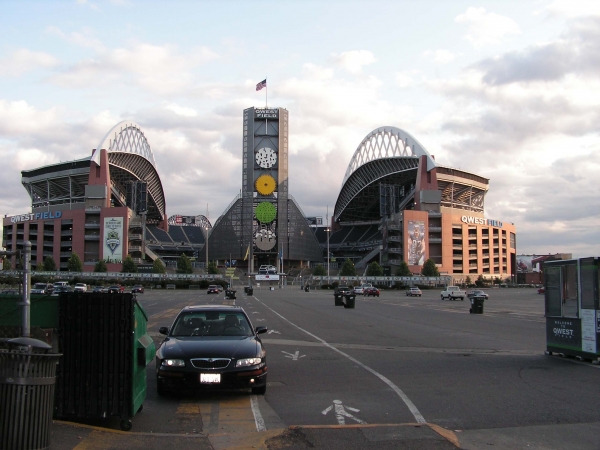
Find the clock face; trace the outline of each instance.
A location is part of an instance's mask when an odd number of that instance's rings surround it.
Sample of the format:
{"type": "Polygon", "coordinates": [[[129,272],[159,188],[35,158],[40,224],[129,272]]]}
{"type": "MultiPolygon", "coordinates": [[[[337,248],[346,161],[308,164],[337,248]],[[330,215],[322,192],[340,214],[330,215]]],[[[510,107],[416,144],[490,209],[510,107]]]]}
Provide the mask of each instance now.
{"type": "Polygon", "coordinates": [[[259,194],[267,196],[273,193],[276,187],[276,181],[272,176],[267,174],[263,174],[256,179],[255,185],[256,189],[259,194]]]}
{"type": "Polygon", "coordinates": [[[276,164],[277,160],[277,156],[276,152],[272,149],[268,147],[264,147],[259,149],[255,156],[256,162],[260,167],[265,168],[271,168],[276,164]]]}

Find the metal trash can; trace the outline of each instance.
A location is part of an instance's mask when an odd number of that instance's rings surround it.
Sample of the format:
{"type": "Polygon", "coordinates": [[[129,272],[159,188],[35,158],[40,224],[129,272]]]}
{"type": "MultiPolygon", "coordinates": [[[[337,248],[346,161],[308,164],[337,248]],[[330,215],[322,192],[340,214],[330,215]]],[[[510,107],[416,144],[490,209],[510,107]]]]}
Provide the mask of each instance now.
{"type": "Polygon", "coordinates": [[[245,286],[244,289],[244,293],[248,294],[249,287],[247,286],[245,286]]]}
{"type": "Polygon", "coordinates": [[[345,299],[344,306],[345,308],[354,309],[355,307],[355,301],[356,295],[354,294],[348,294],[344,295],[345,299]]]}
{"type": "Polygon", "coordinates": [[[472,297],[471,300],[471,305],[470,314],[483,314],[483,305],[485,298],[483,297],[472,297]]]}
{"type": "Polygon", "coordinates": [[[227,289],[226,291],[225,289],[225,297],[228,299],[236,299],[236,290],[227,289]]]}
{"type": "Polygon", "coordinates": [[[335,306],[342,306],[344,305],[343,298],[343,294],[339,293],[334,293],[335,306]]]}
{"type": "Polygon", "coordinates": [[[309,284],[308,286],[307,284],[305,287],[305,292],[309,292],[310,288],[309,284]]]}
{"type": "Polygon", "coordinates": [[[62,355],[58,354],[39,353],[51,350],[51,346],[42,341],[30,338],[23,337],[9,340],[10,350],[0,350],[0,448],[7,450],[40,449],[50,448],[50,430],[53,413],[57,363],[62,355]]]}

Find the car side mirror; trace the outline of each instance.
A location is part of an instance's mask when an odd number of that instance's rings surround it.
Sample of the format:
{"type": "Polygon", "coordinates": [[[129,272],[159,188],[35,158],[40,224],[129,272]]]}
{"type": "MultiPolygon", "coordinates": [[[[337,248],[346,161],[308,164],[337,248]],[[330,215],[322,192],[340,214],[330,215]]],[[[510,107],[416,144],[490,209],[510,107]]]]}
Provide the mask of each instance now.
{"type": "Polygon", "coordinates": [[[258,334],[262,334],[267,332],[268,330],[268,328],[264,326],[259,326],[255,328],[255,333],[258,334]]]}
{"type": "Polygon", "coordinates": [[[164,335],[168,335],[169,329],[169,327],[160,327],[159,329],[159,333],[164,335]]]}

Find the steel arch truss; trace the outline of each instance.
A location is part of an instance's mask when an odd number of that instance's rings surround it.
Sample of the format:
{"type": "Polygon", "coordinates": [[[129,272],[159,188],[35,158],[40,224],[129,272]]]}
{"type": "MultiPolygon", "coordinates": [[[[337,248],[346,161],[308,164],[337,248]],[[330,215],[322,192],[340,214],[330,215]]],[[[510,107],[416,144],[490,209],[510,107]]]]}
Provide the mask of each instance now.
{"type": "Polygon", "coordinates": [[[431,156],[419,142],[407,132],[395,127],[380,127],[370,133],[365,137],[356,150],[351,159],[342,183],[342,187],[354,172],[367,163],[378,159],[400,157],[414,157],[427,156],[427,170],[429,171],[436,167],[435,162],[431,156]]]}
{"type": "Polygon", "coordinates": [[[165,220],[165,212],[166,208],[164,192],[161,181],[155,168],[148,159],[137,154],[120,152],[110,153],[108,155],[111,181],[113,189],[113,193],[119,200],[121,204],[125,205],[127,182],[141,180],[147,182],[148,194],[148,208],[147,219],[150,223],[165,220]]]}
{"type": "Polygon", "coordinates": [[[414,188],[419,160],[415,155],[408,157],[393,157],[382,159],[377,159],[366,163],[355,170],[344,183],[337,200],[334,211],[334,220],[341,222],[376,220],[380,220],[380,184],[403,186],[407,195],[414,195],[414,188]]]}
{"type": "Polygon", "coordinates": [[[156,167],[155,160],[151,148],[145,135],[140,126],[132,122],[123,121],[115,125],[104,137],[93,153],[91,159],[100,165],[100,150],[105,149],[110,153],[120,152],[136,154],[148,160],[155,169],[156,167]]]}

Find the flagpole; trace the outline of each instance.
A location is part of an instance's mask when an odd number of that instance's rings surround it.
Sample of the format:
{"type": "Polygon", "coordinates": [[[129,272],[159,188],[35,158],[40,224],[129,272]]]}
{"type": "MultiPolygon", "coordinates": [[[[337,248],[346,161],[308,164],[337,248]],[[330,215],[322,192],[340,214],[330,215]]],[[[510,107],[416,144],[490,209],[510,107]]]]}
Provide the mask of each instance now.
{"type": "MultiPolygon", "coordinates": [[[[267,110],[268,108],[268,100],[267,102],[268,94],[268,83],[266,83],[265,90],[265,96],[266,94],[265,101],[265,106],[267,110]]],[[[267,79],[268,78],[265,78],[265,82],[267,79]]]]}

